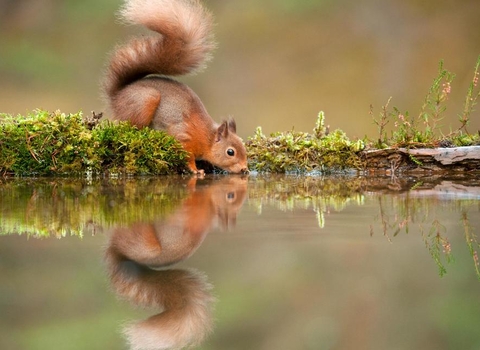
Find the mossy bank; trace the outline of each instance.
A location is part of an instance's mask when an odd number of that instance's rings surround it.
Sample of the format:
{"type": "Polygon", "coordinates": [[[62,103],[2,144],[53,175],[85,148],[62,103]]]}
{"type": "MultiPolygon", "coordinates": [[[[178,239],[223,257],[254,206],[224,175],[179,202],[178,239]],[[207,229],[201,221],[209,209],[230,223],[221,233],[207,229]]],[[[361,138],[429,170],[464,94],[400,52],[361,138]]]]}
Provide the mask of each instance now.
{"type": "MultiPolygon", "coordinates": [[[[473,77],[467,89],[463,111],[458,114],[459,125],[448,133],[442,133],[440,125],[446,111],[446,103],[451,93],[454,74],[445,69],[442,61],[417,115],[391,107],[391,97],[376,116],[371,106],[371,117],[378,128],[378,137],[350,140],[342,130],[332,130],[327,126],[324,113],[320,112],[311,133],[294,131],[278,132],[268,136],[263,134],[261,127],[246,142],[250,171],[277,173],[329,173],[355,170],[370,172],[435,171],[480,171],[480,131],[469,131],[470,119],[479,113],[474,109],[480,96],[480,55],[475,64],[473,77]]],[[[0,115],[0,173],[6,175],[34,176],[55,175],[155,175],[181,173],[186,172],[186,153],[175,139],[163,132],[146,128],[139,129],[126,123],[116,123],[96,120],[96,116],[84,117],[82,113],[70,114],[37,110],[25,116],[0,115]]]]}
{"type": "Polygon", "coordinates": [[[30,176],[104,174],[111,176],[122,175],[158,175],[184,172],[186,161],[186,154],[179,142],[164,132],[147,128],[139,129],[126,123],[114,123],[107,121],[93,122],[80,113],[70,114],[38,110],[26,115],[14,116],[0,113],[0,173],[6,175],[30,176]]]}

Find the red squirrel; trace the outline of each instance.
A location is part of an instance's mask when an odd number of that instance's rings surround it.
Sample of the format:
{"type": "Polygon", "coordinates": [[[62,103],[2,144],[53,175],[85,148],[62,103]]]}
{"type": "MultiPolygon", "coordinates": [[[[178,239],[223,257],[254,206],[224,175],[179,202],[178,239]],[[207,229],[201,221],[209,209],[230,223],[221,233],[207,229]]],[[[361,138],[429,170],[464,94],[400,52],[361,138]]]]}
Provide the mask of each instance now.
{"type": "Polygon", "coordinates": [[[117,48],[111,56],[103,84],[103,88],[113,112],[113,119],[127,121],[139,127],[150,127],[163,130],[175,137],[189,154],[188,165],[189,170],[194,173],[204,173],[196,167],[195,160],[204,160],[229,172],[236,173],[248,172],[245,146],[236,132],[236,125],[233,118],[218,124],[213,121],[200,99],[188,86],[170,77],[192,73],[203,67],[210,58],[211,52],[215,46],[212,33],[212,16],[202,5],[199,0],[126,0],[120,11],[121,18],[130,23],[143,25],[159,35],[136,37],[126,44],[117,48]]]}

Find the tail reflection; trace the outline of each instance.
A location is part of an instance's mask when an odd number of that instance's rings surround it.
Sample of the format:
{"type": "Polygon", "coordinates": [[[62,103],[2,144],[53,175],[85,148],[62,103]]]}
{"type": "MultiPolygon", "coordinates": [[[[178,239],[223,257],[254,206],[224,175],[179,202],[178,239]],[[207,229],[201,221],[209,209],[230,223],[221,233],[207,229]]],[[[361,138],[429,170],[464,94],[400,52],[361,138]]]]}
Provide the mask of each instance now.
{"type": "Polygon", "coordinates": [[[212,307],[214,299],[211,293],[212,286],[208,283],[206,275],[193,269],[172,269],[168,267],[191,256],[198,248],[212,227],[218,225],[224,229],[235,224],[236,216],[246,198],[247,190],[247,179],[239,177],[227,177],[205,185],[197,186],[197,179],[193,178],[188,184],[189,194],[178,209],[164,219],[148,223],[137,223],[128,227],[122,227],[112,230],[105,256],[113,288],[120,297],[140,306],[158,308],[161,312],[144,320],[128,324],[123,329],[132,349],[178,349],[201,343],[212,329],[212,307]]]}

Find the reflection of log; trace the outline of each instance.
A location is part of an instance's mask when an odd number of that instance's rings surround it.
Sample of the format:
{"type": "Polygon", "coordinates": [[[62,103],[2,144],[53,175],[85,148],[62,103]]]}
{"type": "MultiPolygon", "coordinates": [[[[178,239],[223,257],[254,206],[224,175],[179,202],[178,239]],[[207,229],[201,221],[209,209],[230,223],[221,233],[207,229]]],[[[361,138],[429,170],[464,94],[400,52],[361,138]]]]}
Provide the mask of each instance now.
{"type": "Polygon", "coordinates": [[[416,189],[409,192],[408,194],[410,198],[421,197],[433,197],[441,199],[469,199],[476,200],[480,199],[480,187],[467,186],[453,182],[449,181],[444,181],[431,189],[416,189]]]}
{"type": "Polygon", "coordinates": [[[412,174],[408,176],[395,177],[385,176],[367,176],[362,186],[364,192],[373,194],[398,193],[408,193],[409,196],[431,196],[445,198],[453,198],[480,199],[480,177],[477,173],[475,174],[463,172],[454,172],[445,174],[412,174]]]}
{"type": "Polygon", "coordinates": [[[480,146],[472,146],[468,147],[444,148],[424,149],[409,149],[405,148],[372,150],[364,151],[362,154],[365,160],[366,168],[369,172],[376,172],[395,171],[404,173],[425,172],[465,171],[480,171],[480,146]]]}

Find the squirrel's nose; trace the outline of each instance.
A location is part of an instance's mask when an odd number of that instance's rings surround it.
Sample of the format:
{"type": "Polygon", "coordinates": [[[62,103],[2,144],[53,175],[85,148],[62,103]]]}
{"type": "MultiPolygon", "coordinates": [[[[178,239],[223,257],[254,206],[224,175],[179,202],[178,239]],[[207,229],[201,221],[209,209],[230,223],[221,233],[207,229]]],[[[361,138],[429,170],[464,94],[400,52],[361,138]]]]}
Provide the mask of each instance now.
{"type": "Polygon", "coordinates": [[[242,168],[240,172],[245,174],[249,174],[249,170],[246,166],[245,168],[242,168]]]}

